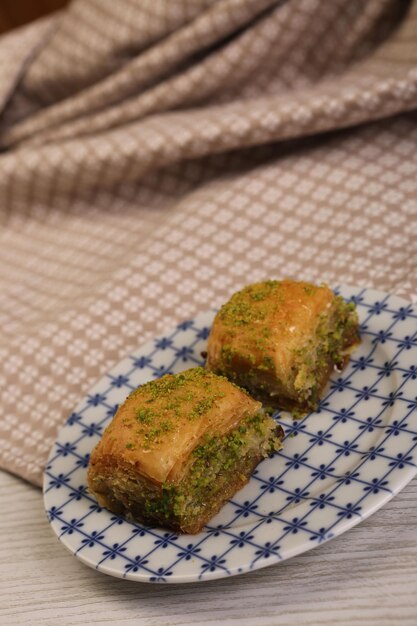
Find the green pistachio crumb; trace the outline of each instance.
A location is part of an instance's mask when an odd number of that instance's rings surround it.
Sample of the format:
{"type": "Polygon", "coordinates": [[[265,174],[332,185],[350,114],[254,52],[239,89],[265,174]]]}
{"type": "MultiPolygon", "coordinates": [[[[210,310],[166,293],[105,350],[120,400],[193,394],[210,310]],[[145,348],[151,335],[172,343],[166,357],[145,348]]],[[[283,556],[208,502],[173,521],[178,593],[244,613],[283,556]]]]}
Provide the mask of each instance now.
{"type": "Polygon", "coordinates": [[[138,408],[135,413],[136,419],[140,422],[144,424],[151,424],[153,420],[154,415],[150,408],[138,408]]]}

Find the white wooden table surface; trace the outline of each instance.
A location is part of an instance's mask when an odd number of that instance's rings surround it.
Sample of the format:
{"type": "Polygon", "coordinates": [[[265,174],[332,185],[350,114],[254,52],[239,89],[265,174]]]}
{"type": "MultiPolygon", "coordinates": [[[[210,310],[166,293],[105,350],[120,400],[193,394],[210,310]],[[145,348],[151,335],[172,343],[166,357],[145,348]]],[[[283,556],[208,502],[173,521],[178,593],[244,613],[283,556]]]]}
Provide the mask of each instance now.
{"type": "Polygon", "coordinates": [[[47,523],[39,490],[0,470],[0,624],[10,626],[21,624],[38,624],[49,626],[80,624],[137,624],[149,626],[183,625],[260,626],[293,625],[417,626],[417,478],[400,494],[369,519],[342,536],[296,558],[249,574],[206,583],[179,585],[153,585],[115,579],[88,568],[67,552],[54,536],[47,523]]]}

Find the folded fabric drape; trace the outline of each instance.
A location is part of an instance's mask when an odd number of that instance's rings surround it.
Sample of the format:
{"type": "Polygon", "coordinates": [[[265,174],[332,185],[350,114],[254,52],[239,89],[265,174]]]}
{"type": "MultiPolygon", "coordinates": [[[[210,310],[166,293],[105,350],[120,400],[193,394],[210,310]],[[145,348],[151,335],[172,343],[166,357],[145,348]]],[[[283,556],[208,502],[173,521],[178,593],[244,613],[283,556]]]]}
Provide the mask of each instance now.
{"type": "Polygon", "coordinates": [[[154,334],[199,311],[217,305],[246,282],[285,277],[378,287],[413,300],[416,292],[417,156],[417,2],[389,0],[200,0],[75,0],[66,10],[0,38],[0,321],[0,465],[39,485],[43,466],[57,429],[94,381],[119,359],[154,334]]]}

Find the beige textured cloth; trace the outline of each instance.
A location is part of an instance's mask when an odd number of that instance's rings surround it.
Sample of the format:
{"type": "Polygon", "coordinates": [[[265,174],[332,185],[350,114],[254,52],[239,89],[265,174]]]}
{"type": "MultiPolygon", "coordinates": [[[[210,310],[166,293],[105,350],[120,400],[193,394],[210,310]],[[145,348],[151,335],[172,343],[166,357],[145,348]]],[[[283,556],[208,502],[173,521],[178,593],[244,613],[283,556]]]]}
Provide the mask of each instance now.
{"type": "Polygon", "coordinates": [[[86,391],[108,368],[151,336],[198,311],[217,305],[248,281],[289,276],[310,280],[378,287],[411,299],[416,292],[417,146],[417,2],[377,0],[75,0],[67,10],[0,39],[0,324],[0,465],[37,484],[56,431],[86,391]]]}

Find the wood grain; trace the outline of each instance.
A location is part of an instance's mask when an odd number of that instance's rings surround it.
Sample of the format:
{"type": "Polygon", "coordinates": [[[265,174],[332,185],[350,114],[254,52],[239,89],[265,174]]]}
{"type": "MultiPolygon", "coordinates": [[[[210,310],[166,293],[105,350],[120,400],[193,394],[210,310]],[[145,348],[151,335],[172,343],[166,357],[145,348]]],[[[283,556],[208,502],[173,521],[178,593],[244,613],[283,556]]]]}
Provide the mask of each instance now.
{"type": "Polygon", "coordinates": [[[368,520],[342,536],[312,551],[278,565],[238,577],[199,584],[175,585],[152,585],[111,578],[88,568],[68,553],[54,536],[47,523],[39,490],[8,474],[0,471],[0,497],[2,514],[0,518],[0,625],[41,624],[47,626],[89,624],[138,624],[147,626],[214,625],[220,623],[225,626],[349,625],[362,626],[415,626],[417,620],[417,480],[413,481],[395,498],[368,520]]]}
{"type": "Polygon", "coordinates": [[[68,3],[68,0],[1,0],[0,5],[0,34],[62,8],[68,3]]]}

